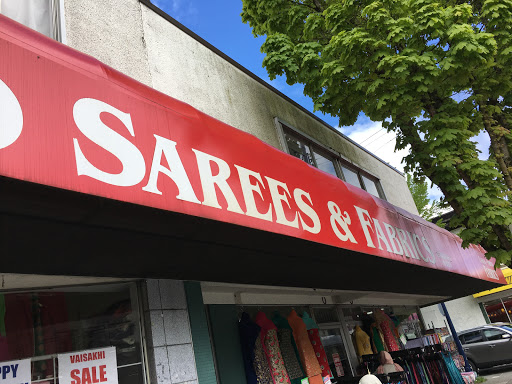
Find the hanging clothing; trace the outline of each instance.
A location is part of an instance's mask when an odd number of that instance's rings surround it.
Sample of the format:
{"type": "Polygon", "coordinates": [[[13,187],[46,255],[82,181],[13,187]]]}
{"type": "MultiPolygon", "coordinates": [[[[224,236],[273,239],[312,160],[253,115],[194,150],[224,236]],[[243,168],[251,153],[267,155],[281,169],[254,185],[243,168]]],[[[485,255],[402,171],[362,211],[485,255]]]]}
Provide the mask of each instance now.
{"type": "Polygon", "coordinates": [[[376,323],[373,323],[370,328],[372,340],[372,347],[375,354],[382,352],[380,351],[385,351],[385,347],[382,339],[380,331],[376,323]]]}
{"type": "Polygon", "coordinates": [[[382,310],[379,309],[375,311],[375,318],[377,322],[379,327],[383,333],[385,343],[388,351],[396,351],[400,350],[400,343],[398,340],[398,333],[395,326],[393,322],[382,310]]]}
{"type": "Polygon", "coordinates": [[[357,350],[357,354],[360,356],[365,355],[369,355],[373,354],[373,353],[370,342],[370,337],[358,326],[356,326],[355,329],[354,334],[357,350]]]}
{"type": "Polygon", "coordinates": [[[262,337],[261,338],[261,331],[255,342],[254,355],[254,369],[257,379],[258,384],[273,384],[273,381],[268,363],[267,358],[264,351],[262,337]]]}
{"type": "Polygon", "coordinates": [[[308,332],[308,336],[315,352],[316,356],[321,368],[322,372],[322,377],[332,378],[333,376],[330,369],[328,359],[319,335],[319,327],[309,315],[307,312],[304,312],[302,318],[306,326],[308,332]]]}
{"type": "Polygon", "coordinates": [[[301,365],[299,356],[295,342],[292,334],[292,330],[287,320],[276,311],[272,319],[273,323],[276,325],[277,329],[278,338],[282,356],[291,382],[291,384],[300,384],[305,375],[301,365]]]}
{"type": "Polygon", "coordinates": [[[267,317],[261,310],[256,316],[255,320],[256,324],[260,326],[264,350],[267,358],[274,384],[291,384],[282,356],[277,335],[277,328],[267,317]]]}
{"type": "Polygon", "coordinates": [[[238,325],[243,359],[246,376],[247,384],[258,384],[257,376],[254,369],[255,351],[255,344],[260,332],[260,327],[250,319],[250,316],[245,312],[243,312],[238,325]]]}
{"type": "Polygon", "coordinates": [[[303,320],[298,315],[295,310],[292,310],[288,316],[288,322],[293,331],[293,336],[297,346],[302,364],[310,384],[323,384],[321,373],[322,372],[312,345],[309,339],[306,326],[303,320]]]}

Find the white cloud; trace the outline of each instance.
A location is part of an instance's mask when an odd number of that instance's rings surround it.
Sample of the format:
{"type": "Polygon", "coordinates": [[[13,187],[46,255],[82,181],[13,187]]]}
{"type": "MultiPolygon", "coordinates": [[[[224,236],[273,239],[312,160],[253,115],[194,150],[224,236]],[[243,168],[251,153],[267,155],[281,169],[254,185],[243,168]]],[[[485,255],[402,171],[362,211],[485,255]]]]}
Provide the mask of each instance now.
{"type": "MultiPolygon", "coordinates": [[[[367,122],[356,122],[356,124],[348,129],[351,132],[347,135],[353,140],[398,170],[404,173],[404,166],[403,159],[409,152],[409,147],[395,152],[396,138],[393,132],[387,132],[382,126],[382,122],[375,122],[369,121],[367,122]]],[[[444,195],[437,186],[430,186],[430,181],[428,181],[429,185],[429,198],[432,200],[437,200],[444,195]]]]}
{"type": "Polygon", "coordinates": [[[197,22],[198,9],[191,2],[187,1],[183,2],[182,0],[151,0],[153,4],[163,10],[175,19],[189,27],[193,27],[197,22]]]}
{"type": "Polygon", "coordinates": [[[371,152],[397,169],[403,172],[404,170],[403,158],[409,153],[409,149],[407,148],[397,151],[395,149],[396,140],[393,132],[387,132],[382,126],[382,122],[370,122],[364,123],[357,123],[352,127],[350,128],[351,132],[348,136],[353,140],[371,152]]]}
{"type": "Polygon", "coordinates": [[[481,131],[477,136],[472,139],[472,141],[476,141],[477,143],[477,149],[481,151],[481,152],[478,157],[481,159],[485,160],[489,158],[489,152],[490,140],[489,136],[485,131],[481,131]]]}

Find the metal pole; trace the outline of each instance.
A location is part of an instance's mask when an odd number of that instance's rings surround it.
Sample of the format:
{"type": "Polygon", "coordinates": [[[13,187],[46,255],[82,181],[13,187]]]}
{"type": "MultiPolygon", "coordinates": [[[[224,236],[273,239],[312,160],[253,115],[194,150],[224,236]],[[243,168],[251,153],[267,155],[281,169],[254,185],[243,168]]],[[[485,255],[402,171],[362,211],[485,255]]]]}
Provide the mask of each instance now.
{"type": "Polygon", "coordinates": [[[447,321],[458,351],[461,356],[463,357],[465,366],[465,371],[470,373],[471,369],[465,353],[456,332],[454,327],[450,316],[444,302],[442,302],[441,305],[445,316],[447,321]]]}

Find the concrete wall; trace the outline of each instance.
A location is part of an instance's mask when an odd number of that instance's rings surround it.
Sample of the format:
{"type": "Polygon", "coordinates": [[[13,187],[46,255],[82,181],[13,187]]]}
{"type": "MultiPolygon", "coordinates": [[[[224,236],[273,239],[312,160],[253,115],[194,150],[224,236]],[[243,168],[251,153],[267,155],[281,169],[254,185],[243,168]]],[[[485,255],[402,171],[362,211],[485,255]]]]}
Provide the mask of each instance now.
{"type": "MultiPolygon", "coordinates": [[[[486,324],[486,321],[477,301],[471,296],[468,296],[445,302],[447,309],[457,332],[486,324]]],[[[447,323],[445,323],[445,318],[440,311],[438,305],[421,308],[421,312],[427,328],[431,328],[432,321],[435,328],[440,327],[445,327],[447,323]]]]}
{"type": "Polygon", "coordinates": [[[152,384],[197,384],[197,374],[188,314],[186,297],[183,282],[174,280],[152,280],[145,281],[145,287],[143,294],[143,304],[147,345],[148,363],[149,374],[152,384]]]}
{"type": "Polygon", "coordinates": [[[350,142],[251,77],[211,50],[136,0],[124,0],[121,7],[118,0],[64,0],[67,43],[74,48],[93,56],[122,72],[175,98],[185,102],[206,113],[234,127],[252,134],[274,147],[282,149],[273,119],[277,117],[317,140],[337,152],[357,166],[377,176],[380,180],[388,201],[413,213],[417,212],[403,176],[350,142]]]}

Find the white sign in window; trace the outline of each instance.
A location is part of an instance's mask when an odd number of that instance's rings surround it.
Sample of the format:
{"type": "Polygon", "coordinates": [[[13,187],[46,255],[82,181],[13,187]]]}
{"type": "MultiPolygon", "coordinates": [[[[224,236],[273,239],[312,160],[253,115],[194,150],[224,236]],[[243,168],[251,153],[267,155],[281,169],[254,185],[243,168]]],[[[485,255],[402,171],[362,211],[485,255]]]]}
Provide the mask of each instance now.
{"type": "Polygon", "coordinates": [[[30,359],[22,359],[24,360],[19,360],[4,362],[0,362],[0,384],[29,384],[31,381],[31,363],[30,359]]]}
{"type": "Polygon", "coordinates": [[[59,384],[94,384],[98,383],[109,384],[118,384],[116,350],[114,346],[106,348],[61,354],[58,355],[59,373],[59,384]]]}

